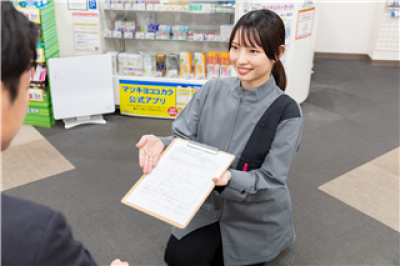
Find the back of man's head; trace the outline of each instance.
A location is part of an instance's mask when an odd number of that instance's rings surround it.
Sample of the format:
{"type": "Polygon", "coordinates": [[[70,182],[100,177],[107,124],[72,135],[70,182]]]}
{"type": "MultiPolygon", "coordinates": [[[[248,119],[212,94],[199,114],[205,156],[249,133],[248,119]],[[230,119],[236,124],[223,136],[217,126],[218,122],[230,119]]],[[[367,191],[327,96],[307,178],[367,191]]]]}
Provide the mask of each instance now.
{"type": "Polygon", "coordinates": [[[10,1],[1,1],[1,80],[6,88],[9,92],[11,102],[14,101],[18,93],[18,88],[21,75],[33,66],[36,56],[36,43],[38,40],[38,28],[31,22],[20,12],[16,10],[10,1]]]}
{"type": "Polygon", "coordinates": [[[36,54],[36,44],[39,39],[38,28],[21,13],[16,10],[10,1],[0,0],[1,4],[1,117],[1,151],[5,150],[10,144],[12,140],[19,130],[26,114],[28,105],[27,92],[30,81],[30,68],[35,64],[36,54]]]}

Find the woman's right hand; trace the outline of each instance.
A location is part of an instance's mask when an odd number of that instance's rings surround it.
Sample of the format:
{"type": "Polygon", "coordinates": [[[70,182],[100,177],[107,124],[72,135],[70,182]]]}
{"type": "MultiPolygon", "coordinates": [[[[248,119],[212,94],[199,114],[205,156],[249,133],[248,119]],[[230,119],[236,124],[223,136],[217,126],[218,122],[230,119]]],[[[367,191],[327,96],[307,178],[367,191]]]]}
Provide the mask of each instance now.
{"type": "Polygon", "coordinates": [[[162,152],[164,151],[165,147],[164,143],[157,137],[153,135],[144,135],[136,145],[137,148],[139,148],[139,164],[142,168],[144,174],[150,174],[152,170],[156,165],[162,152]]]}

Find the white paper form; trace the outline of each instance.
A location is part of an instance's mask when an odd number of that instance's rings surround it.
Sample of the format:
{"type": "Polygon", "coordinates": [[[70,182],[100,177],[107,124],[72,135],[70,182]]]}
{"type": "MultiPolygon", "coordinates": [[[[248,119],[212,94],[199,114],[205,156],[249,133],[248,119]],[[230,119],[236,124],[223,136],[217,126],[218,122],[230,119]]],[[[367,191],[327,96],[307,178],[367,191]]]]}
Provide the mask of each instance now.
{"type": "Polygon", "coordinates": [[[143,178],[137,186],[125,198],[126,202],[138,207],[146,212],[179,227],[183,228],[190,220],[209,194],[214,186],[213,178],[221,176],[229,166],[235,156],[226,153],[205,149],[190,142],[177,139],[166,153],[165,153],[151,173],[143,178]]]}

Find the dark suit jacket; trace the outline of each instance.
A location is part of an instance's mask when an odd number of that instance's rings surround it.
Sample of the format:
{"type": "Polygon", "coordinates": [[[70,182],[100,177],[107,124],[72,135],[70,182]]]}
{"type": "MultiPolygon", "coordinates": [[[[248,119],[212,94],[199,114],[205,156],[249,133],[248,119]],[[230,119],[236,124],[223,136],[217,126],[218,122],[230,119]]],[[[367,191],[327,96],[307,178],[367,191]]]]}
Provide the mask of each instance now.
{"type": "Polygon", "coordinates": [[[70,228],[67,224],[64,216],[60,213],[43,206],[19,199],[1,194],[1,209],[1,266],[12,265],[18,266],[33,265],[44,266],[73,265],[96,265],[94,260],[80,242],[74,240],[70,228]]]}

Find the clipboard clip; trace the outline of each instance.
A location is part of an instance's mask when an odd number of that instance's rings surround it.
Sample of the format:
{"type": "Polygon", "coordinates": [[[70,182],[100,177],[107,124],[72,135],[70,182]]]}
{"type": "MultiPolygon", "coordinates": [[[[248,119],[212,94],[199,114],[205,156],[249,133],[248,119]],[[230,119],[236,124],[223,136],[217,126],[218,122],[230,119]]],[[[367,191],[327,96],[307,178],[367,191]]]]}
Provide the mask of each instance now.
{"type": "Polygon", "coordinates": [[[217,155],[219,151],[219,149],[214,147],[210,146],[197,142],[193,141],[189,141],[189,143],[187,145],[192,148],[197,150],[201,150],[208,153],[215,155],[217,155]]]}

